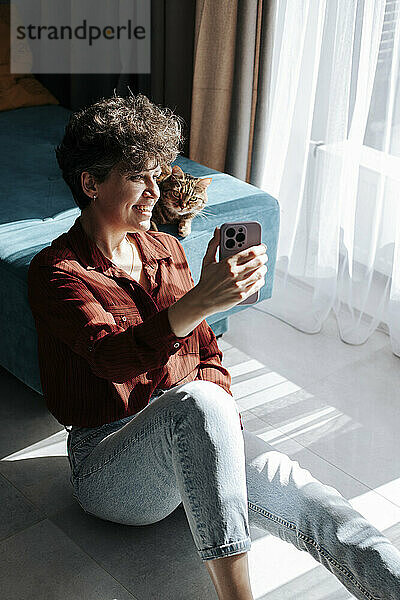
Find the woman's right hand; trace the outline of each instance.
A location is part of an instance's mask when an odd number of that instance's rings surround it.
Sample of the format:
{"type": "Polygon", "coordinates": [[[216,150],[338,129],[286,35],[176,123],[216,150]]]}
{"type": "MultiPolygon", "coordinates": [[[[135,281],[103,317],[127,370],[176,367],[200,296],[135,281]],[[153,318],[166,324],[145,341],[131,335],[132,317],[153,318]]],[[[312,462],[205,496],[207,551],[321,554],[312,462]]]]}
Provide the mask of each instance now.
{"type": "Polygon", "coordinates": [[[193,290],[208,316],[218,312],[228,310],[248,297],[261,288],[265,283],[265,275],[267,271],[266,263],[268,259],[266,252],[266,246],[262,244],[243,250],[218,262],[216,256],[220,241],[220,229],[216,228],[213,236],[209,242],[206,253],[203,259],[201,273],[199,281],[193,290]]]}

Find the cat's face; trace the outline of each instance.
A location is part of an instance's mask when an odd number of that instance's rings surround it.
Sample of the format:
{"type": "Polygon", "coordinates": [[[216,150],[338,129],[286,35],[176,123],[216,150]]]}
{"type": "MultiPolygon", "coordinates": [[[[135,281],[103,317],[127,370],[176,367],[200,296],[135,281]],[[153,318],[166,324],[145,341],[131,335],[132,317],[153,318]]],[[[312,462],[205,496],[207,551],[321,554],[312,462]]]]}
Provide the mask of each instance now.
{"type": "Polygon", "coordinates": [[[168,204],[169,208],[182,216],[203,207],[207,201],[207,194],[206,189],[211,182],[211,178],[201,179],[193,176],[187,173],[183,173],[179,166],[174,166],[170,175],[161,183],[160,187],[162,191],[163,202],[168,204]]]}

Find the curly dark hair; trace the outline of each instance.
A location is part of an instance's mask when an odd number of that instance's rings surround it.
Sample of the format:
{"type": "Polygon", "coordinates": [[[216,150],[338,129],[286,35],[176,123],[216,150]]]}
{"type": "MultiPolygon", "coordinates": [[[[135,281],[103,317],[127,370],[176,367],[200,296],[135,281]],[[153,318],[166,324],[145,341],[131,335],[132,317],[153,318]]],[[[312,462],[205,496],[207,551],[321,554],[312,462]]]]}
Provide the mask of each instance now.
{"type": "Polygon", "coordinates": [[[66,127],[63,139],[55,149],[56,156],[63,178],[71,190],[76,203],[81,210],[89,206],[91,199],[84,191],[81,184],[81,172],[88,171],[97,183],[102,183],[114,168],[122,175],[131,175],[149,168],[149,161],[154,162],[154,169],[157,164],[168,165],[175,160],[180,151],[180,145],[183,140],[182,129],[183,120],[170,109],[160,107],[154,104],[143,94],[134,95],[131,91],[128,97],[113,96],[109,98],[102,98],[93,104],[72,114],[66,127]]]}

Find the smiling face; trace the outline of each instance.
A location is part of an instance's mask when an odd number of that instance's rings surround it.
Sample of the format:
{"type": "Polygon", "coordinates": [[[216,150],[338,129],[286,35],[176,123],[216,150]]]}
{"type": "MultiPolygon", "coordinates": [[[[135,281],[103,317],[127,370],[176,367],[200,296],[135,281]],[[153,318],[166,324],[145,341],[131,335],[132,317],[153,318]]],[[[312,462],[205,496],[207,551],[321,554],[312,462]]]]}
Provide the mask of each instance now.
{"type": "Polygon", "coordinates": [[[134,175],[121,175],[117,169],[113,169],[105,181],[97,185],[97,198],[90,208],[96,213],[96,218],[113,230],[124,232],[147,231],[150,227],[150,220],[153,208],[159,197],[160,193],[157,181],[161,173],[161,168],[157,165],[134,175]]]}

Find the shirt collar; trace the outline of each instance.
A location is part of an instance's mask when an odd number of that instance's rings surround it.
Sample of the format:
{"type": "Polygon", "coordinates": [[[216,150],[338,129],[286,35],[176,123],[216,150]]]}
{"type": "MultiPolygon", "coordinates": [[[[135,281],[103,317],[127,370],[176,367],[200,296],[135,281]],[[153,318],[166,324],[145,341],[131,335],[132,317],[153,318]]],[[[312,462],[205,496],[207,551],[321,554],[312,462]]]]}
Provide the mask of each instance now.
{"type": "MultiPolygon", "coordinates": [[[[67,233],[68,240],[79,260],[87,270],[100,270],[106,274],[112,274],[113,266],[112,262],[104,255],[93,240],[87,235],[80,222],[80,216],[75,220],[74,224],[67,233]]],[[[128,233],[128,238],[134,239],[138,244],[142,252],[144,262],[155,265],[158,260],[169,259],[173,259],[170,251],[149,231],[146,232],[136,232],[128,233]]]]}

